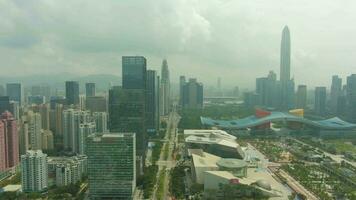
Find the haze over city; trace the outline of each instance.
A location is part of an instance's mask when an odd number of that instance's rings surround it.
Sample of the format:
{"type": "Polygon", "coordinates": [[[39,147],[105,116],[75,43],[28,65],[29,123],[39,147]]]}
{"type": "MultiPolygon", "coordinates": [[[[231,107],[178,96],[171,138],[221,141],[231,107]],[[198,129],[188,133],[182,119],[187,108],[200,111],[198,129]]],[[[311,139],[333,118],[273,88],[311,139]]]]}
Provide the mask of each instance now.
{"type": "MultiPolygon", "coordinates": [[[[34,74],[70,73],[77,75],[103,73],[121,76],[119,68],[121,55],[142,54],[149,58],[148,66],[158,70],[162,59],[166,57],[171,65],[171,74],[177,76],[183,74],[196,77],[206,84],[215,84],[217,77],[223,77],[223,85],[228,86],[238,85],[242,88],[254,88],[250,79],[267,74],[269,70],[274,70],[278,75],[281,31],[285,25],[289,26],[291,33],[291,76],[297,80],[297,84],[302,83],[312,86],[329,85],[330,76],[336,73],[345,78],[349,72],[355,72],[356,40],[352,39],[356,32],[356,27],[352,25],[356,18],[354,11],[356,1],[346,0],[341,3],[331,0],[303,1],[258,1],[196,0],[192,1],[180,0],[167,1],[163,0],[133,1],[89,1],[85,0],[71,1],[54,1],[42,0],[16,1],[0,0],[0,57],[2,61],[0,69],[6,70],[9,76],[20,76],[34,74]],[[313,75],[318,71],[318,79],[313,75]]],[[[172,82],[179,82],[176,77],[172,82]]]]}
{"type": "Polygon", "coordinates": [[[0,0],[0,124],[0,200],[36,200],[40,199],[97,200],[333,200],[356,200],[356,52],[355,1],[315,0],[270,0],[107,0],[103,1],[93,0],[0,0]]]}

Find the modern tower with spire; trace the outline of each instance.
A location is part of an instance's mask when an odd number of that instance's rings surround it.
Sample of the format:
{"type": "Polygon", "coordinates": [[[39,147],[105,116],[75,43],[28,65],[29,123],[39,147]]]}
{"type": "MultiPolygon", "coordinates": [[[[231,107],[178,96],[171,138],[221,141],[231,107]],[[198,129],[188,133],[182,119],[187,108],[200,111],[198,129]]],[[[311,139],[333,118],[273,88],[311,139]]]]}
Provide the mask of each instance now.
{"type": "Polygon", "coordinates": [[[162,63],[161,74],[161,85],[160,94],[161,98],[160,103],[160,112],[161,116],[164,116],[168,114],[169,113],[170,103],[170,78],[169,73],[168,64],[166,59],[164,59],[162,63]]]}
{"type": "Polygon", "coordinates": [[[281,95],[281,109],[289,109],[293,107],[294,95],[294,80],[290,78],[291,53],[291,49],[290,32],[288,26],[285,26],[282,32],[281,48],[280,59],[280,73],[281,95]]]}

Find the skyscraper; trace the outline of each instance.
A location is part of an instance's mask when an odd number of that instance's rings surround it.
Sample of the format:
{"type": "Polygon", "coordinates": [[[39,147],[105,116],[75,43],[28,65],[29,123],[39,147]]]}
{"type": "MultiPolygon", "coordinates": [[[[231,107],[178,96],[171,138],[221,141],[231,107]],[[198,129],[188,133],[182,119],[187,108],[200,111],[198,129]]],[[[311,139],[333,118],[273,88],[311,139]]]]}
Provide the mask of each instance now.
{"type": "Polygon", "coordinates": [[[161,109],[160,114],[163,116],[167,115],[169,113],[170,103],[170,78],[167,60],[165,58],[162,63],[161,72],[161,79],[160,100],[160,107],[161,105],[160,111],[161,109]]]}
{"type": "Polygon", "coordinates": [[[256,79],[256,94],[257,92],[259,98],[257,103],[264,106],[269,107],[276,107],[279,101],[279,94],[278,90],[280,89],[277,83],[276,76],[276,74],[272,71],[270,71],[267,77],[263,77],[259,78],[256,79]]]}
{"type": "Polygon", "coordinates": [[[336,114],[337,112],[338,101],[340,96],[342,93],[342,79],[340,78],[336,75],[332,76],[332,81],[330,95],[330,106],[332,113],[336,114]]]}
{"type": "Polygon", "coordinates": [[[0,96],[0,113],[2,113],[6,111],[10,111],[11,113],[10,107],[11,109],[10,102],[10,98],[7,96],[0,96]]]}
{"type": "Polygon", "coordinates": [[[186,80],[185,76],[181,75],[179,81],[179,88],[180,92],[179,97],[179,104],[182,108],[183,104],[182,106],[183,102],[183,88],[186,82],[186,80]]]}
{"type": "Polygon", "coordinates": [[[147,81],[146,58],[142,56],[122,56],[122,88],[118,87],[113,87],[109,92],[109,128],[111,132],[131,132],[136,134],[137,173],[142,174],[143,172],[143,168],[145,157],[145,152],[147,147],[146,110],[146,92],[147,88],[146,85],[147,81]]]}
{"type": "Polygon", "coordinates": [[[107,112],[107,101],[106,97],[102,96],[91,96],[86,98],[86,109],[91,111],[92,112],[107,112]]]}
{"type": "Polygon", "coordinates": [[[143,91],[146,87],[146,58],[142,56],[123,56],[122,59],[122,87],[125,89],[143,89],[143,91]]]}
{"type": "MultiPolygon", "coordinates": [[[[16,121],[10,112],[3,112],[0,118],[0,144],[4,144],[4,146],[0,146],[0,153],[0,157],[4,157],[5,158],[1,160],[1,163],[5,163],[5,169],[10,168],[16,166],[19,162],[19,142],[17,126],[16,121]]],[[[0,168],[2,168],[1,164],[0,168]]]]}
{"type": "Polygon", "coordinates": [[[290,80],[290,66],[291,60],[290,62],[291,53],[291,49],[290,32],[288,26],[285,26],[282,32],[281,50],[280,55],[280,81],[283,83],[285,83],[290,80]]]}
{"type": "Polygon", "coordinates": [[[296,108],[300,108],[304,109],[306,108],[307,100],[307,86],[305,85],[298,85],[298,87],[296,95],[296,108]]]}
{"type": "Polygon", "coordinates": [[[280,109],[285,110],[292,108],[294,103],[294,80],[291,80],[290,75],[291,53],[291,49],[290,32],[288,26],[285,26],[282,32],[281,48],[280,57],[280,73],[281,95],[281,104],[280,109]]]}
{"type": "Polygon", "coordinates": [[[88,172],[89,196],[90,199],[133,199],[133,195],[136,187],[135,154],[135,134],[131,133],[103,133],[99,134],[92,134],[87,139],[88,172]]]}
{"type": "Polygon", "coordinates": [[[314,109],[316,114],[320,115],[324,115],[326,112],[326,87],[316,87],[315,90],[315,100],[314,109]]]}
{"type": "Polygon", "coordinates": [[[41,150],[28,150],[27,153],[21,156],[21,161],[22,171],[21,175],[22,179],[22,190],[25,192],[40,192],[45,191],[48,187],[48,174],[47,159],[47,155],[43,154],[41,150]]]}
{"type": "Polygon", "coordinates": [[[146,87],[147,85],[146,94],[146,124],[147,132],[151,133],[155,133],[158,131],[159,127],[159,85],[158,78],[155,70],[147,70],[147,82],[146,87]]]}
{"type": "Polygon", "coordinates": [[[6,88],[7,96],[9,96],[10,101],[15,101],[21,105],[22,105],[24,98],[22,85],[19,83],[8,83],[7,85],[6,83],[6,88]]]}
{"type": "Polygon", "coordinates": [[[67,105],[79,105],[79,83],[75,81],[66,81],[65,86],[66,101],[67,105]]]}
{"type": "Polygon", "coordinates": [[[197,79],[193,78],[191,78],[183,87],[183,108],[187,108],[198,109],[203,107],[203,86],[201,83],[197,82],[197,79]]]}
{"type": "Polygon", "coordinates": [[[356,122],[356,74],[353,74],[347,77],[346,90],[346,94],[347,106],[346,104],[347,110],[347,116],[350,121],[355,122],[356,122]]]}
{"type": "Polygon", "coordinates": [[[86,92],[86,97],[90,97],[95,96],[96,89],[95,87],[95,83],[87,83],[85,84],[86,92]]]}
{"type": "Polygon", "coordinates": [[[145,153],[147,146],[146,122],[145,105],[146,104],[145,97],[145,90],[139,89],[124,89],[119,86],[113,86],[109,91],[109,126],[110,132],[131,132],[136,134],[136,145],[137,173],[140,174],[143,172],[143,163],[145,159],[145,153]]]}

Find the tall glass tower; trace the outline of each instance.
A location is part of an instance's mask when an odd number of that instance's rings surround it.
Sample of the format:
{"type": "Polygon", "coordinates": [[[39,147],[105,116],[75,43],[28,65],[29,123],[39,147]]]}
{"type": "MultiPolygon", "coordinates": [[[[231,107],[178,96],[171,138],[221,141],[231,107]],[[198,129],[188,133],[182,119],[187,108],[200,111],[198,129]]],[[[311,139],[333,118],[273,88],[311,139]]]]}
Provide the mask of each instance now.
{"type": "Polygon", "coordinates": [[[284,81],[285,83],[290,80],[290,65],[291,49],[290,32],[288,26],[285,26],[282,32],[281,50],[280,57],[280,79],[282,83],[282,85],[284,81]]]}
{"type": "Polygon", "coordinates": [[[280,73],[281,95],[281,106],[280,106],[282,110],[290,109],[294,107],[294,80],[291,80],[290,75],[290,67],[291,53],[291,49],[290,32],[288,26],[285,26],[282,32],[281,48],[280,63],[280,73]]]}

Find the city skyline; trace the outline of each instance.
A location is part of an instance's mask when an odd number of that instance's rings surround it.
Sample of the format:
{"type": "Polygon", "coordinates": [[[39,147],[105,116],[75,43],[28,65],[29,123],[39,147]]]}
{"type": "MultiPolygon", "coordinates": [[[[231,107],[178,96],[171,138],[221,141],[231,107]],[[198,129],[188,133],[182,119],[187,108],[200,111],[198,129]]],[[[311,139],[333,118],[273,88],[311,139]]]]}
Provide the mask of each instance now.
{"type": "Polygon", "coordinates": [[[252,88],[253,84],[248,79],[264,74],[270,70],[278,71],[279,66],[280,30],[287,24],[293,37],[293,49],[291,53],[291,76],[298,80],[297,84],[306,84],[312,86],[327,85],[330,76],[338,73],[343,79],[355,65],[352,59],[354,55],[352,48],[355,44],[352,40],[345,41],[343,36],[356,34],[356,28],[336,24],[350,24],[355,17],[352,13],[353,2],[345,2],[347,6],[328,1],[332,6],[317,1],[309,2],[306,8],[302,2],[284,2],[277,5],[273,2],[256,3],[256,1],[240,2],[211,0],[200,4],[194,4],[177,0],[171,2],[158,1],[154,3],[124,2],[88,3],[81,1],[65,4],[59,2],[31,1],[21,4],[16,1],[4,1],[1,7],[3,31],[4,35],[0,39],[0,52],[3,62],[0,69],[11,67],[8,73],[17,75],[62,73],[87,74],[103,73],[121,75],[117,68],[121,55],[143,54],[149,60],[148,66],[155,70],[159,70],[161,59],[167,58],[171,66],[171,76],[176,77],[187,72],[187,76],[196,77],[206,84],[214,83],[217,77],[223,77],[223,85],[238,85],[242,88],[252,88]],[[122,9],[129,6],[145,8],[141,16],[134,16],[127,12],[106,12],[106,9],[122,9]],[[93,24],[86,20],[91,16],[94,9],[99,14],[93,24]],[[81,5],[83,13],[74,14],[71,9],[81,5]],[[316,81],[312,75],[312,71],[324,71],[316,81]],[[128,26],[122,19],[132,17],[132,22],[128,26]],[[209,75],[203,76],[198,73],[204,69],[209,75]],[[52,27],[57,23],[62,24],[53,31],[52,27]],[[230,71],[228,75],[222,76],[222,71],[230,71]],[[342,8],[345,15],[338,14],[342,8]],[[123,26],[111,26],[115,23],[123,26]],[[330,26],[337,27],[329,31],[330,26]],[[297,13],[304,13],[296,18],[297,13]],[[153,23],[145,24],[143,20],[153,23]]]}

